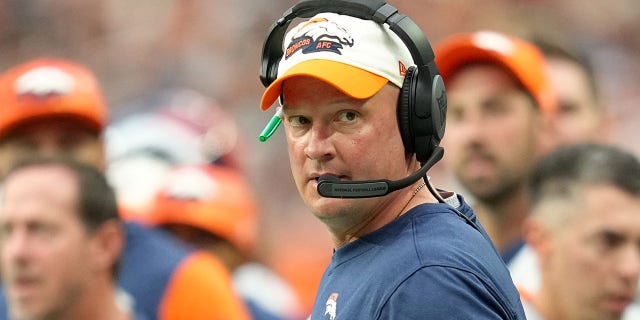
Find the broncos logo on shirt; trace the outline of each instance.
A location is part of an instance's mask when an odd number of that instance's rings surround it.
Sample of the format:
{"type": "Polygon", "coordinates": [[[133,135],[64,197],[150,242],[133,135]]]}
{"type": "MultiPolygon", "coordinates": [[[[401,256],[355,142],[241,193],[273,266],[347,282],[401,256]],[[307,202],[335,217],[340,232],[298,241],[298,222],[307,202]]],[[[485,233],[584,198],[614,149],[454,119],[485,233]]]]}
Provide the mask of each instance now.
{"type": "Polygon", "coordinates": [[[326,307],[324,315],[328,315],[329,316],[329,320],[335,320],[337,311],[337,303],[338,293],[332,293],[329,297],[326,303],[326,307]]]}

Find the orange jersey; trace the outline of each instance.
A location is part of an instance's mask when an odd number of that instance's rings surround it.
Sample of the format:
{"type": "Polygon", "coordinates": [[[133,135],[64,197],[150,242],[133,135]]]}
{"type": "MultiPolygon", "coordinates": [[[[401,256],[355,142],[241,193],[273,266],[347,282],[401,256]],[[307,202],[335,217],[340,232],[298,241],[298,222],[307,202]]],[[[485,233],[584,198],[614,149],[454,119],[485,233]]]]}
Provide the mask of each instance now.
{"type": "Polygon", "coordinates": [[[250,319],[243,304],[237,295],[233,292],[231,278],[225,266],[213,256],[204,252],[190,254],[181,264],[176,271],[168,286],[159,311],[159,319],[164,320],[187,319],[193,320],[230,319],[250,319]]]}
{"type": "Polygon", "coordinates": [[[241,320],[250,319],[247,308],[233,288],[230,273],[218,259],[209,253],[188,249],[162,231],[144,227],[136,223],[127,222],[127,241],[120,271],[119,285],[133,297],[135,309],[152,320],[195,320],[236,319],[241,320]]]}

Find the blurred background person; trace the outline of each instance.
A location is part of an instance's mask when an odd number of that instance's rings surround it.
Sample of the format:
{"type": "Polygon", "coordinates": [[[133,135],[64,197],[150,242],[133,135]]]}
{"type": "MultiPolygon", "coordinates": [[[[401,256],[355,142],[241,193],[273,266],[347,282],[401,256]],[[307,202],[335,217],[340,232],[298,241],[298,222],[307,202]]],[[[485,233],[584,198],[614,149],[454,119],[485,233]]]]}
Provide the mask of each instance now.
{"type": "Polygon", "coordinates": [[[524,40],[502,33],[490,31],[477,32],[452,35],[436,45],[436,61],[447,88],[448,107],[447,132],[442,144],[446,150],[444,159],[446,166],[474,200],[473,207],[503,259],[508,266],[524,245],[521,225],[528,213],[528,196],[526,188],[529,172],[539,158],[551,148],[553,135],[550,117],[555,107],[552,91],[545,74],[543,56],[537,48],[524,40]]]}
{"type": "MultiPolygon", "coordinates": [[[[601,101],[600,86],[590,59],[586,52],[580,50],[565,37],[555,36],[541,33],[527,36],[542,52],[545,58],[546,73],[553,89],[557,100],[557,110],[553,115],[553,123],[556,134],[554,138],[559,146],[586,142],[613,143],[611,133],[614,120],[609,108],[601,101]]],[[[513,280],[520,288],[530,292],[537,292],[540,281],[539,271],[535,252],[526,244],[510,265],[513,280]]]]}
{"type": "MultiPolygon", "coordinates": [[[[108,111],[97,80],[91,71],[82,65],[64,59],[42,58],[25,62],[10,69],[0,76],[0,176],[6,174],[8,168],[21,159],[35,155],[64,156],[93,166],[104,171],[106,164],[103,133],[108,117],[108,111]]],[[[170,236],[134,222],[125,222],[126,240],[121,271],[118,278],[119,285],[132,296],[136,309],[150,319],[247,319],[249,315],[244,305],[233,288],[229,273],[222,263],[208,252],[188,250],[170,236]]],[[[0,318],[5,313],[0,310],[0,318]]]]}
{"type": "Polygon", "coordinates": [[[259,223],[265,220],[258,213],[254,192],[246,183],[242,175],[245,162],[250,158],[245,146],[245,136],[239,130],[236,119],[213,99],[189,88],[174,88],[144,99],[142,108],[111,123],[106,130],[107,174],[115,188],[128,219],[156,225],[158,216],[174,220],[183,216],[182,211],[195,207],[209,207],[217,209],[207,213],[211,219],[205,226],[199,225],[206,220],[196,214],[204,214],[203,210],[194,211],[194,216],[198,220],[180,221],[191,224],[179,226],[202,235],[205,229],[208,235],[205,240],[195,236],[190,238],[184,230],[180,233],[199,248],[213,249],[233,273],[236,287],[244,297],[256,317],[265,312],[285,318],[298,317],[302,309],[297,292],[279,275],[263,264],[256,263],[260,234],[266,230],[259,223]],[[232,174],[223,174],[224,182],[230,184],[228,195],[238,192],[244,195],[243,203],[233,203],[238,196],[225,201],[229,210],[222,210],[218,202],[225,198],[225,193],[219,194],[219,187],[209,197],[205,197],[208,186],[220,184],[218,170],[210,167],[221,168],[221,172],[232,171],[232,174]],[[195,192],[194,185],[206,188],[191,199],[172,198],[167,196],[168,182],[171,190],[187,187],[186,193],[195,192]],[[160,191],[168,197],[162,201],[184,203],[184,210],[172,212],[157,204],[156,195],[160,191]],[[207,241],[207,245],[198,242],[193,243],[196,239],[207,241]],[[173,186],[173,179],[183,187],[173,186]],[[173,215],[159,214],[156,209],[165,214],[169,211],[173,215]],[[176,170],[183,167],[192,169],[176,170]],[[215,240],[217,246],[210,245],[215,240]]]}
{"type": "Polygon", "coordinates": [[[554,117],[556,135],[554,138],[560,145],[578,143],[587,141],[598,142],[611,142],[611,126],[613,120],[608,108],[600,98],[600,87],[589,58],[575,49],[571,48],[568,41],[560,43],[548,37],[538,36],[532,38],[533,43],[542,51],[545,58],[545,69],[549,80],[557,99],[557,110],[554,117]]]}
{"type": "Polygon", "coordinates": [[[136,110],[109,123],[105,131],[107,174],[118,195],[121,206],[125,207],[129,218],[136,219],[148,212],[147,207],[160,186],[169,168],[179,164],[211,164],[233,168],[241,172],[248,157],[241,157],[246,154],[244,138],[233,116],[214,100],[197,91],[186,88],[172,88],[145,99],[136,110]]]}
{"type": "MultiPolygon", "coordinates": [[[[525,237],[528,243],[535,251],[539,261],[541,276],[540,289],[534,292],[521,290],[527,318],[531,320],[578,319],[619,319],[635,297],[640,273],[640,163],[634,155],[616,147],[593,144],[579,144],[558,149],[542,160],[533,172],[531,183],[532,215],[525,221],[525,237]]],[[[628,310],[626,319],[640,319],[638,311],[628,310]]]]}
{"type": "Polygon", "coordinates": [[[149,224],[159,227],[172,233],[195,247],[207,250],[220,257],[232,273],[235,287],[249,305],[255,319],[303,319],[301,309],[294,291],[277,275],[256,260],[254,255],[257,239],[257,230],[259,219],[257,203],[246,180],[236,169],[208,164],[184,164],[175,166],[170,169],[144,217],[149,224]]]}
{"type": "Polygon", "coordinates": [[[67,160],[37,158],[21,162],[10,170],[3,184],[0,206],[0,262],[2,273],[2,282],[7,294],[10,319],[118,319],[145,319],[139,315],[135,316],[131,306],[121,304],[116,278],[119,271],[120,257],[125,241],[125,230],[119,217],[115,195],[102,173],[92,166],[67,160]]]}

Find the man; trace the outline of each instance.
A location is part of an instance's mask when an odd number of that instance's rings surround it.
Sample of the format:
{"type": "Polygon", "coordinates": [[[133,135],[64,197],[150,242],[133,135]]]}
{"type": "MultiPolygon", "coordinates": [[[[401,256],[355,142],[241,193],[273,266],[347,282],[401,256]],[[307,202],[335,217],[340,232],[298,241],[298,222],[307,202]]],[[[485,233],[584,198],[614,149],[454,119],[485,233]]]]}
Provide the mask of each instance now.
{"type": "Polygon", "coordinates": [[[207,250],[220,258],[232,273],[235,287],[248,304],[254,320],[269,319],[300,319],[302,315],[297,298],[292,288],[277,275],[253,258],[258,238],[258,206],[247,181],[236,169],[208,164],[182,164],[171,167],[160,184],[158,191],[143,215],[145,222],[169,231],[193,246],[207,250]]]}
{"type": "MultiPolygon", "coordinates": [[[[0,76],[0,178],[6,173],[8,168],[22,158],[36,154],[67,156],[101,169],[105,168],[102,132],[106,124],[107,112],[100,88],[92,72],[83,66],[65,60],[55,59],[36,59],[12,68],[0,76]]],[[[150,319],[248,319],[246,309],[233,290],[230,277],[222,263],[208,253],[189,251],[166,235],[134,223],[125,223],[126,241],[121,272],[118,279],[121,287],[133,297],[136,309],[150,319]]]]}
{"type": "MultiPolygon", "coordinates": [[[[445,198],[458,204],[450,205],[429,185],[418,180],[439,157],[437,143],[443,128],[439,127],[431,134],[405,144],[401,132],[419,135],[422,128],[405,127],[406,105],[406,100],[417,98],[400,96],[404,81],[410,82],[403,90],[413,90],[413,76],[422,75],[418,95],[435,92],[430,114],[423,117],[444,122],[445,102],[439,76],[429,72],[435,71],[421,50],[430,48],[414,44],[425,39],[423,34],[412,33],[415,39],[403,40],[386,25],[360,17],[331,13],[340,7],[350,8],[349,12],[386,12],[391,15],[386,20],[398,27],[419,30],[415,25],[396,25],[393,20],[411,24],[409,19],[398,14],[386,3],[382,8],[359,8],[357,3],[333,2],[327,8],[303,2],[288,12],[321,12],[284,34],[276,35],[287,25],[286,16],[269,34],[264,49],[283,48],[286,54],[275,55],[265,51],[263,66],[278,65],[278,70],[262,70],[262,79],[268,86],[262,98],[261,108],[266,111],[280,96],[290,163],[294,182],[306,206],[328,229],[335,247],[331,263],[323,275],[310,319],[525,319],[518,295],[503,263],[471,210],[461,198],[445,194],[445,198]]],[[[423,108],[428,106],[409,102],[410,107],[423,108]]]]}
{"type": "MultiPolygon", "coordinates": [[[[640,162],[631,154],[616,147],[592,144],[583,144],[561,148],[544,158],[533,172],[531,184],[532,213],[525,223],[525,235],[527,242],[535,251],[538,257],[541,275],[540,289],[534,292],[523,291],[527,319],[568,319],[619,319],[635,297],[640,273],[640,162]]],[[[628,319],[638,319],[638,313],[634,316],[627,314],[628,319]]]]}
{"type": "MultiPolygon", "coordinates": [[[[600,95],[594,71],[586,56],[574,50],[565,42],[561,43],[549,40],[550,37],[537,36],[532,38],[532,42],[540,49],[545,58],[545,72],[555,93],[557,101],[557,110],[553,114],[553,119],[555,134],[553,138],[558,146],[587,142],[594,142],[603,143],[610,140],[609,131],[611,123],[611,116],[600,100],[600,95]]],[[[535,252],[526,244],[509,264],[512,277],[518,288],[531,292],[535,292],[540,284],[535,252]]]]}
{"type": "Polygon", "coordinates": [[[117,302],[118,293],[116,282],[120,254],[124,245],[124,229],[119,218],[115,195],[102,174],[93,167],[71,161],[51,159],[37,159],[22,163],[9,172],[3,186],[2,200],[0,204],[0,262],[3,284],[6,291],[11,319],[133,319],[132,310],[124,310],[117,302]]]}
{"type": "Polygon", "coordinates": [[[588,141],[597,142],[606,142],[611,140],[610,134],[611,116],[608,112],[606,106],[602,103],[596,77],[593,69],[587,57],[551,41],[541,38],[536,38],[532,41],[542,52],[545,58],[545,71],[557,97],[557,111],[554,117],[554,122],[556,126],[556,134],[555,138],[559,144],[570,144],[588,141]]]}
{"type": "Polygon", "coordinates": [[[157,97],[153,96],[154,105],[147,106],[141,111],[131,112],[115,121],[110,122],[105,131],[107,168],[105,173],[116,192],[121,208],[126,208],[127,219],[137,219],[135,215],[145,211],[147,205],[161,183],[162,178],[170,166],[183,163],[214,163],[218,165],[240,168],[240,154],[244,154],[241,133],[235,118],[221,105],[214,100],[196,91],[183,88],[166,88],[157,97]]]}
{"type": "Polygon", "coordinates": [[[549,117],[555,106],[552,92],[544,72],[544,60],[538,49],[523,40],[495,32],[484,31],[474,33],[454,35],[442,41],[436,48],[436,60],[447,88],[448,98],[447,137],[442,141],[447,153],[444,163],[462,185],[475,199],[474,209],[503,258],[508,265],[523,245],[521,225],[528,212],[528,201],[526,186],[528,174],[538,158],[551,147],[550,141],[551,127],[549,117]]]}

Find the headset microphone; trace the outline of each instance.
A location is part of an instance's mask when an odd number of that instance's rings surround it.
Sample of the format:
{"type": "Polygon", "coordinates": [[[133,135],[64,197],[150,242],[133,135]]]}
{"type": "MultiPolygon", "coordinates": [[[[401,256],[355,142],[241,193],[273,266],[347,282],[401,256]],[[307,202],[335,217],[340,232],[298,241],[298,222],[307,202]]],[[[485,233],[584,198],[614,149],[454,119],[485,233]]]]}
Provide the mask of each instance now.
{"type": "Polygon", "coordinates": [[[350,181],[340,181],[337,177],[330,175],[324,175],[319,178],[319,182],[317,188],[319,194],[324,197],[333,198],[366,198],[383,196],[395,191],[409,186],[425,176],[427,171],[438,161],[443,157],[444,149],[438,146],[434,150],[430,158],[422,166],[419,170],[403,179],[391,181],[386,179],[374,180],[350,181]]]}

